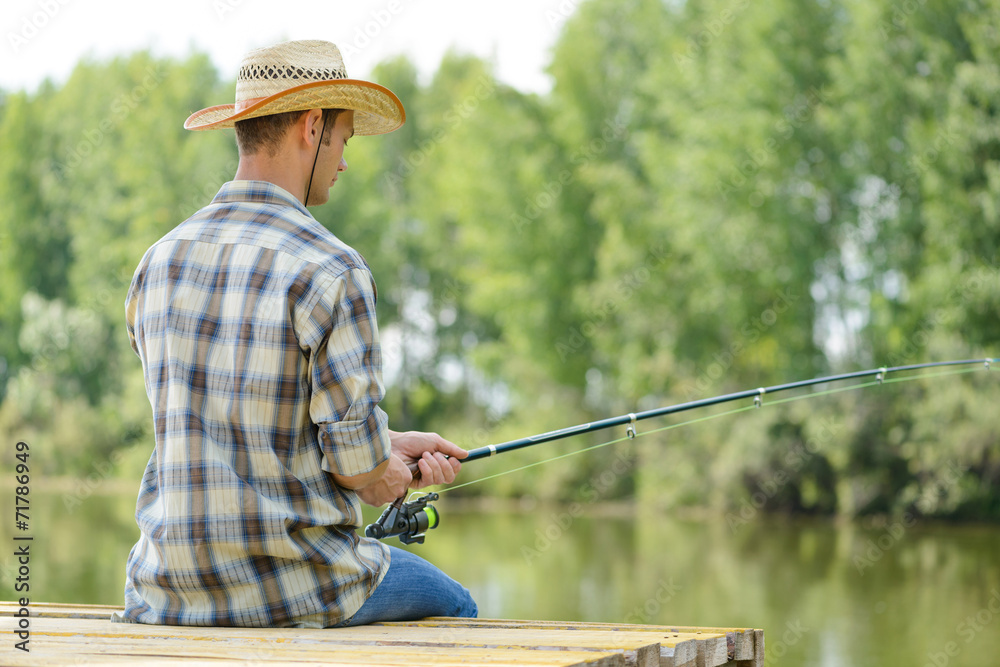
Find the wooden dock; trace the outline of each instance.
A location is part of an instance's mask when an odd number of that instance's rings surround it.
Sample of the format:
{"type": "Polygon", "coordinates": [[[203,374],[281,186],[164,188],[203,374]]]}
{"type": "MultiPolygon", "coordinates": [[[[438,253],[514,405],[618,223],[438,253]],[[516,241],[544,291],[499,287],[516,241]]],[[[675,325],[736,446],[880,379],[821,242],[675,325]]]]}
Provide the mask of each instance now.
{"type": "Polygon", "coordinates": [[[347,628],[318,630],[184,627],[110,623],[109,616],[119,607],[58,604],[30,604],[29,653],[15,649],[18,604],[0,601],[4,645],[0,650],[0,664],[7,666],[120,665],[198,665],[221,667],[228,663],[294,667],[378,665],[392,666],[427,665],[436,667],[482,665],[634,667],[712,667],[723,665],[762,667],[764,663],[764,639],[762,630],[568,622],[439,618],[347,628]]]}

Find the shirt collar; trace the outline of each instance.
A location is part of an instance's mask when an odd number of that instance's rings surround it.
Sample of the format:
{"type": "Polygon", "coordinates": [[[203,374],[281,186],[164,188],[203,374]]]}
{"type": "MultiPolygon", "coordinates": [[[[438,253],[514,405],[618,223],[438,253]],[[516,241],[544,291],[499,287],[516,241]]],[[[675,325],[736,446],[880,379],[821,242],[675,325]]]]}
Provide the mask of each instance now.
{"type": "Polygon", "coordinates": [[[308,217],[314,218],[304,205],[294,196],[286,190],[272,183],[265,181],[238,180],[224,183],[211,203],[224,203],[247,202],[262,203],[293,207],[308,217]]]}

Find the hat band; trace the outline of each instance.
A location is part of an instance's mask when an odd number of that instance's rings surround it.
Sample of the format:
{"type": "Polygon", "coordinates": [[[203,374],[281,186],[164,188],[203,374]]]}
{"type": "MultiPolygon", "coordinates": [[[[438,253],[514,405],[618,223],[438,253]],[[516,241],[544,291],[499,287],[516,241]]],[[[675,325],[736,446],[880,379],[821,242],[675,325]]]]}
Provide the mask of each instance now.
{"type": "Polygon", "coordinates": [[[249,99],[237,101],[234,108],[235,113],[240,113],[248,108],[267,98],[265,97],[258,97],[249,99]]]}

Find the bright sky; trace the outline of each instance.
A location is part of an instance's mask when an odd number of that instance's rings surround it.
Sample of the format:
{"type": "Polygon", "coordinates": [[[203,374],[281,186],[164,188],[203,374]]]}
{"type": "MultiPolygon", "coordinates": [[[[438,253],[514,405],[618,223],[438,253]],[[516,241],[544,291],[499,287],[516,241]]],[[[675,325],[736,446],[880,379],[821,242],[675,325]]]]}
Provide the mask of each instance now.
{"type": "Polygon", "coordinates": [[[169,0],[158,2],[135,0],[4,0],[0,21],[0,88],[7,90],[34,89],[46,76],[63,82],[81,56],[101,59],[149,47],[155,54],[185,56],[192,50],[207,51],[224,77],[234,78],[242,55],[252,49],[288,39],[327,39],[341,47],[350,77],[365,78],[379,61],[398,54],[408,54],[425,78],[434,72],[449,47],[491,59],[501,80],[524,91],[546,92],[551,84],[543,70],[565,18],[574,11],[579,0],[507,0],[503,2],[476,2],[472,0],[379,0],[348,2],[344,0],[169,0]]]}

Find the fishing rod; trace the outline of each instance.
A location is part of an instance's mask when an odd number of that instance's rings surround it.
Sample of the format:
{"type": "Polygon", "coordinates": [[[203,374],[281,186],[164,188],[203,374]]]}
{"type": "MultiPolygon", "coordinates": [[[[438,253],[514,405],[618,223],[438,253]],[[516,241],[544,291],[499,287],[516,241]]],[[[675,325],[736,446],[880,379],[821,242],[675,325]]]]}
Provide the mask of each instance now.
{"type": "MultiPolygon", "coordinates": [[[[463,463],[574,436],[624,425],[628,440],[637,436],[636,422],[649,419],[751,398],[757,408],[763,406],[765,396],[796,389],[874,376],[877,384],[881,385],[890,373],[896,373],[942,367],[982,364],[987,370],[1000,359],[980,358],[883,367],[828,376],[747,390],[619,416],[582,424],[498,444],[492,444],[470,450],[463,463]]],[[[376,522],[366,527],[365,536],[381,539],[397,535],[403,543],[422,543],[427,530],[436,528],[439,523],[439,514],[429,502],[438,499],[438,493],[429,493],[407,503],[402,496],[387,508],[376,522]]],[[[865,383],[857,387],[871,386],[865,383]]]]}

